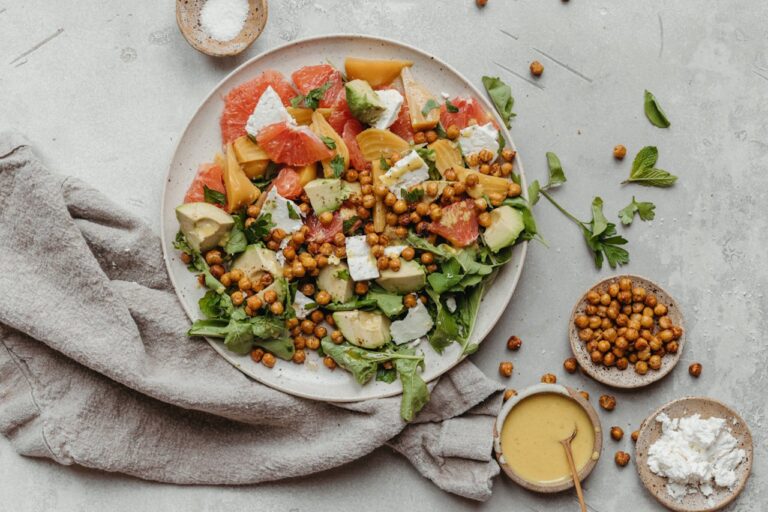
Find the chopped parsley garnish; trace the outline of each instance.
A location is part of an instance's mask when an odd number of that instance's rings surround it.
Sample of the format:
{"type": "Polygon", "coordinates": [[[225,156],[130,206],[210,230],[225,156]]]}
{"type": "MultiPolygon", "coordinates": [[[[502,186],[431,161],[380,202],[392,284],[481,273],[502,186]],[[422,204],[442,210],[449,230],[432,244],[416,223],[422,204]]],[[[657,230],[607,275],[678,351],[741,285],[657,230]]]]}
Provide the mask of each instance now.
{"type": "Polygon", "coordinates": [[[205,202],[213,204],[222,205],[226,203],[226,196],[224,193],[214,190],[210,188],[206,185],[204,185],[204,198],[205,202]]]}

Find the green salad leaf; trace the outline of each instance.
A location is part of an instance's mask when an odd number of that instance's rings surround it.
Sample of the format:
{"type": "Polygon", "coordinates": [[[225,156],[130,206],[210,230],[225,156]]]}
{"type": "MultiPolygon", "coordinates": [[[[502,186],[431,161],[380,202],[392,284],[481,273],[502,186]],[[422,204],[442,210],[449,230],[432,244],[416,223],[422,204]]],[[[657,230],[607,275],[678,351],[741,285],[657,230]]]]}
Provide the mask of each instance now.
{"type": "Polygon", "coordinates": [[[399,357],[394,360],[394,365],[403,387],[403,393],[401,403],[401,417],[406,421],[412,421],[418,412],[428,403],[430,396],[429,390],[425,382],[419,373],[419,369],[424,369],[424,360],[422,356],[419,360],[415,358],[415,349],[407,346],[402,346],[397,349],[399,354],[404,355],[412,355],[414,358],[399,357]]]}
{"type": "Polygon", "coordinates": [[[619,217],[623,225],[630,225],[633,221],[636,212],[638,214],[641,220],[646,221],[653,220],[655,216],[655,205],[651,202],[637,202],[634,195],[629,205],[619,211],[619,217]]]}
{"type": "Polygon", "coordinates": [[[514,99],[512,95],[510,86],[503,82],[500,78],[496,77],[482,76],[482,82],[497,111],[508,128],[510,127],[510,119],[516,115],[513,111],[514,103],[514,99]]]}
{"type": "Polygon", "coordinates": [[[647,119],[655,126],[661,128],[666,128],[670,126],[670,123],[655,97],[650,91],[646,90],[644,92],[644,108],[647,119]]]}
{"type": "Polygon", "coordinates": [[[552,152],[547,152],[546,155],[549,171],[549,180],[545,188],[552,188],[560,186],[567,181],[567,180],[560,161],[556,154],[552,152]]]}
{"type": "Polygon", "coordinates": [[[252,244],[261,242],[265,237],[269,236],[270,231],[276,226],[272,221],[271,213],[265,213],[261,215],[253,222],[249,226],[244,228],[245,237],[248,243],[252,244]]]}
{"type": "Polygon", "coordinates": [[[216,190],[210,188],[206,185],[204,185],[204,201],[208,203],[219,205],[224,205],[226,202],[226,195],[223,193],[216,190]]]}
{"type": "Polygon", "coordinates": [[[388,292],[376,286],[371,288],[366,296],[366,300],[373,300],[381,311],[388,317],[391,318],[395,317],[401,314],[405,309],[402,296],[388,292]]]}
{"type": "Polygon", "coordinates": [[[281,317],[261,316],[248,318],[241,308],[232,312],[230,320],[218,319],[198,320],[193,324],[188,333],[191,336],[202,336],[224,338],[224,343],[228,350],[241,355],[248,354],[256,346],[262,347],[283,359],[288,360],[292,358],[295,348],[287,330],[284,325],[284,321],[281,317]]]}
{"type": "Polygon", "coordinates": [[[658,158],[658,151],[656,147],[648,146],[641,149],[636,156],[633,162],[629,178],[621,184],[634,183],[646,186],[665,187],[669,187],[673,185],[678,178],[665,170],[659,169],[654,167],[658,158]]]}
{"type": "Polygon", "coordinates": [[[248,244],[245,233],[243,217],[237,214],[232,216],[234,220],[234,224],[233,227],[228,235],[227,241],[224,247],[226,253],[231,256],[245,251],[248,244]]]}

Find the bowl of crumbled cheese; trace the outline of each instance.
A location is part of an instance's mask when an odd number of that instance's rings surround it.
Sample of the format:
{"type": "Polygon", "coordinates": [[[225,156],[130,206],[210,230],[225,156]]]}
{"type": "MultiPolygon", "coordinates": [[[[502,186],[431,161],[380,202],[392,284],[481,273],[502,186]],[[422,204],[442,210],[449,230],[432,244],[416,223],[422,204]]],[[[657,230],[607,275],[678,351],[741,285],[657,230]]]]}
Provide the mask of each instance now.
{"type": "Polygon", "coordinates": [[[219,57],[237,55],[249,47],[260,35],[265,27],[268,15],[267,0],[176,0],[176,13],[177,23],[182,34],[190,45],[204,54],[219,57]]]}
{"type": "Polygon", "coordinates": [[[672,401],[653,413],[643,422],[636,446],[636,464],[642,482],[655,498],[669,509],[682,512],[707,512],[721,509],[733,501],[745,486],[751,470],[753,453],[751,433],[747,424],[737,413],[722,403],[712,399],[688,397],[672,401]]]}

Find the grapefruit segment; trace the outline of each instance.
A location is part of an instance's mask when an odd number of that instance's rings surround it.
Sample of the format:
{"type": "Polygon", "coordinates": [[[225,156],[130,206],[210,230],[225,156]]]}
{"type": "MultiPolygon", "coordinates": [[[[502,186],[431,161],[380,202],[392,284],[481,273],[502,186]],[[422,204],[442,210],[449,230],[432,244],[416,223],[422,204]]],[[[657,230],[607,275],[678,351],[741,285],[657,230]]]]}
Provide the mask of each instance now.
{"type": "Polygon", "coordinates": [[[470,199],[466,199],[443,207],[443,216],[437,221],[431,222],[428,226],[428,230],[443,237],[457,247],[466,247],[475,241],[479,234],[479,227],[474,202],[470,199]]]}
{"type": "MultiPolygon", "coordinates": [[[[226,193],[223,180],[223,170],[219,165],[206,163],[200,165],[193,181],[188,189],[184,198],[184,203],[199,202],[204,202],[204,186],[221,193],[226,193]]],[[[223,208],[223,205],[216,205],[223,208]]]]}
{"type": "Polygon", "coordinates": [[[290,100],[297,95],[295,91],[291,85],[280,72],[273,70],[266,70],[257,77],[232,89],[224,98],[225,105],[220,120],[222,139],[225,144],[234,140],[241,136],[246,135],[245,128],[246,123],[264,91],[271,86],[281,99],[285,106],[290,105],[290,100]]]}
{"type": "Polygon", "coordinates": [[[313,90],[321,87],[330,82],[329,86],[325,91],[320,99],[318,107],[332,107],[337,101],[344,89],[341,73],[333,67],[327,64],[321,64],[322,65],[305,66],[294,72],[291,76],[294,83],[301,93],[306,95],[313,90]]]}
{"type": "Polygon", "coordinates": [[[355,169],[362,170],[367,168],[368,164],[360,148],[356,139],[357,135],[362,132],[363,128],[361,123],[355,119],[351,119],[346,122],[342,131],[342,137],[348,149],[351,166],[355,169]]]}
{"type": "Polygon", "coordinates": [[[304,166],[322,160],[333,158],[333,153],[307,126],[294,126],[284,122],[264,127],[257,136],[257,143],[268,155],[270,159],[275,162],[297,167],[304,166]]]}
{"type": "Polygon", "coordinates": [[[494,121],[483,109],[476,100],[457,97],[450,100],[451,104],[459,110],[456,112],[449,112],[445,103],[440,106],[440,122],[444,129],[454,126],[460,129],[466,128],[470,124],[470,120],[474,119],[479,126],[494,121]]]}
{"type": "Polygon", "coordinates": [[[280,196],[289,199],[296,199],[301,195],[303,188],[299,173],[289,167],[282,168],[273,182],[280,196]]]}

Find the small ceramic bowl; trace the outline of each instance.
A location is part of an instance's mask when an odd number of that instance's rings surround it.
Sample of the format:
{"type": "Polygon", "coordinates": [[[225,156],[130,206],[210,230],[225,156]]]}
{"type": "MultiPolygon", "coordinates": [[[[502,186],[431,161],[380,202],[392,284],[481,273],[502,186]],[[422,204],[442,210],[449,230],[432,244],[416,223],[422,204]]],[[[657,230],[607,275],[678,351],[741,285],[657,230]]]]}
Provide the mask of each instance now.
{"type": "Polygon", "coordinates": [[[525,389],[507,401],[503,406],[494,425],[494,448],[496,457],[503,472],[512,480],[519,485],[529,490],[541,493],[554,493],[564,491],[573,488],[573,481],[570,477],[564,480],[547,484],[526,480],[520,476],[506,463],[501,445],[501,432],[505,421],[511,410],[525,398],[538,394],[550,393],[559,394],[569,398],[578,403],[590,418],[594,431],[594,440],[592,457],[579,473],[579,478],[582,482],[591,472],[599,460],[602,447],[602,430],[600,421],[596,412],[589,402],[582,397],[577,390],[557,384],[536,384],[525,389]]]}
{"type": "Polygon", "coordinates": [[[618,388],[630,389],[646,386],[661,379],[671,372],[679,360],[685,345],[686,338],[683,314],[674,298],[659,285],[648,279],[634,275],[619,275],[605,279],[590,287],[575,305],[572,311],[569,321],[568,334],[572,351],[581,368],[587,375],[604,384],[618,388]],[[578,334],[579,330],[575,325],[574,321],[577,315],[583,312],[587,305],[586,296],[590,291],[595,290],[599,293],[606,292],[610,284],[617,283],[623,277],[631,278],[633,285],[641,285],[647,292],[655,295],[660,303],[668,307],[667,315],[672,321],[674,325],[683,327],[683,335],[678,340],[678,351],[673,354],[666,354],[662,359],[662,364],[659,370],[650,370],[644,375],[638,374],[631,365],[625,370],[593,363],[585,343],[579,339],[578,334]]]}
{"type": "Polygon", "coordinates": [[[710,512],[721,509],[731,503],[744,488],[751,471],[753,455],[753,447],[751,433],[747,424],[736,412],[721,402],[709,398],[687,397],[672,401],[658,409],[643,421],[635,448],[636,454],[636,466],[641,480],[648,491],[663,505],[669,509],[679,512],[710,512]],[[715,487],[715,492],[708,498],[699,493],[689,494],[677,502],[666,491],[667,480],[651,472],[647,464],[648,450],[652,444],[658,440],[661,435],[661,424],[654,420],[662,411],[672,418],[678,418],[698,413],[703,418],[718,417],[726,419],[727,426],[738,443],[738,447],[745,450],[746,458],[736,469],[738,480],[733,490],[715,487]]]}
{"type": "Polygon", "coordinates": [[[242,29],[236,37],[228,41],[218,41],[209,36],[203,29],[200,22],[200,13],[206,0],[176,0],[176,13],[177,23],[183,36],[192,47],[204,54],[215,57],[225,57],[237,55],[247,49],[261,34],[266,24],[268,16],[267,0],[249,0],[249,11],[242,29]]]}

